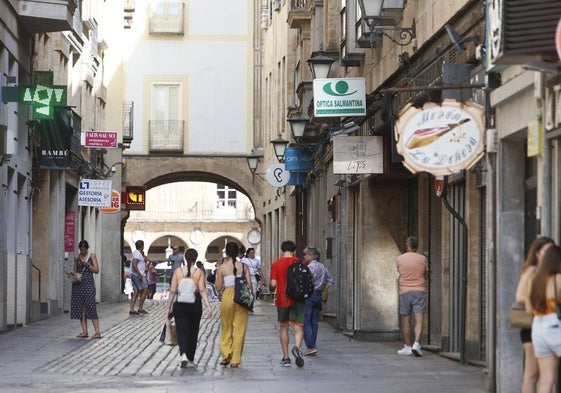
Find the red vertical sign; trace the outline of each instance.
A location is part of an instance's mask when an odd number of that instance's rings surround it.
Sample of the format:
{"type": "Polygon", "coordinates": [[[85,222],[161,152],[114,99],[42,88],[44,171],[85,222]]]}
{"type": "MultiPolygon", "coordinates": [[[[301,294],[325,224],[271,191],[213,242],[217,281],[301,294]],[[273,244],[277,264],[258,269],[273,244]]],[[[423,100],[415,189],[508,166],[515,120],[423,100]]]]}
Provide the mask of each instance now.
{"type": "Polygon", "coordinates": [[[75,211],[67,211],[65,217],[65,252],[71,252],[75,249],[74,245],[75,233],[75,211]]]}

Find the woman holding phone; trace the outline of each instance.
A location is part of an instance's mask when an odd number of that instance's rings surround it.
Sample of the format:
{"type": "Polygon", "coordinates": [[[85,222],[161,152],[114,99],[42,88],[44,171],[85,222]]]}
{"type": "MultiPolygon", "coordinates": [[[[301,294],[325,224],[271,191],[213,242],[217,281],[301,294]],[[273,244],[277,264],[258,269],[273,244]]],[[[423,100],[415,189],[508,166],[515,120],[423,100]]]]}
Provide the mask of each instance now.
{"type": "Polygon", "coordinates": [[[72,282],[71,309],[71,319],[79,319],[81,323],[82,331],[77,337],[80,338],[85,338],[89,337],[87,320],[91,319],[95,330],[95,335],[92,335],[92,339],[97,339],[101,338],[98,316],[95,302],[96,292],[93,274],[99,273],[99,264],[95,253],[89,253],[89,243],[85,240],[81,240],[78,246],[79,252],[74,261],[74,270],[67,272],[67,275],[78,273],[82,273],[82,278],[81,282],[72,282]]]}

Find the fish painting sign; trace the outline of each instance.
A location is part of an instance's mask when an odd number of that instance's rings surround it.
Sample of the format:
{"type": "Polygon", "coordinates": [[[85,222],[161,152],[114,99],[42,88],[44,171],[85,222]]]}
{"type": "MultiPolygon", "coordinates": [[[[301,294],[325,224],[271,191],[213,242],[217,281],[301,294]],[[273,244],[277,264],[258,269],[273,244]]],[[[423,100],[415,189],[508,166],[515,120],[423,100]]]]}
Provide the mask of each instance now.
{"type": "Polygon", "coordinates": [[[472,167],[484,155],[484,110],[481,105],[471,102],[462,102],[448,99],[439,104],[428,102],[421,108],[417,108],[409,104],[400,113],[394,129],[395,133],[397,152],[403,156],[403,163],[412,173],[427,172],[435,176],[453,174],[472,167]]]}

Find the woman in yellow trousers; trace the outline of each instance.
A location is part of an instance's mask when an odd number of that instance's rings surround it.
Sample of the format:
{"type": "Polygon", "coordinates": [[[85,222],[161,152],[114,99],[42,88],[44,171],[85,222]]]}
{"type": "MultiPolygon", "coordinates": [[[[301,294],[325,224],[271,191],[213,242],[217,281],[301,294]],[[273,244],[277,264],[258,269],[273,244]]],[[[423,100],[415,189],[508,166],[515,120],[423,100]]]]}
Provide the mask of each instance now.
{"type": "Polygon", "coordinates": [[[220,341],[220,349],[222,358],[221,365],[236,368],[240,365],[242,356],[248,322],[249,310],[234,302],[234,294],[235,276],[245,273],[247,281],[251,285],[250,269],[244,269],[242,263],[236,260],[239,253],[239,248],[236,243],[231,242],[226,244],[226,256],[221,265],[217,268],[215,286],[218,291],[224,290],[222,295],[220,313],[222,327],[220,341]]]}

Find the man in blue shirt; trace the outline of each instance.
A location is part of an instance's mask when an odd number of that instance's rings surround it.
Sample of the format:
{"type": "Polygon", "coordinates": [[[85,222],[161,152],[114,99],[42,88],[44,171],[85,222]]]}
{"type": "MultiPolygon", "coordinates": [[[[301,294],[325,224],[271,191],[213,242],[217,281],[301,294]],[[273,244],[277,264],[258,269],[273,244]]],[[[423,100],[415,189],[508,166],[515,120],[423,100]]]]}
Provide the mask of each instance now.
{"type": "Polygon", "coordinates": [[[304,339],[307,349],[303,354],[308,356],[315,355],[318,351],[316,345],[320,312],[322,309],[322,291],[334,284],[334,281],[327,269],[323,264],[319,262],[320,256],[320,251],[314,247],[306,247],[303,252],[304,256],[304,263],[310,270],[313,278],[314,288],[314,293],[306,301],[304,331],[304,339]]]}
{"type": "Polygon", "coordinates": [[[168,258],[168,266],[171,266],[169,278],[168,283],[172,284],[171,283],[171,279],[173,276],[174,271],[179,267],[184,265],[185,260],[183,255],[179,253],[179,248],[176,244],[172,248],[172,253],[168,258]]]}

